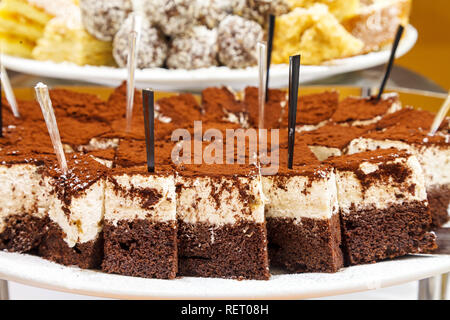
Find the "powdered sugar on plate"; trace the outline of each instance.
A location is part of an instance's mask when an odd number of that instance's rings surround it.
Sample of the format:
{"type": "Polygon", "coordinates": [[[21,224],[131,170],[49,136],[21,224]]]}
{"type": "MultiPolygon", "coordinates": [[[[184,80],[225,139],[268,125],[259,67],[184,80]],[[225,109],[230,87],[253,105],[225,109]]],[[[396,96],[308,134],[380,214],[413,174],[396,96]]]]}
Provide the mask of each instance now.
{"type": "Polygon", "coordinates": [[[40,287],[69,292],[103,297],[122,298],[188,299],[201,298],[258,298],[262,299],[289,298],[293,299],[322,297],[381,288],[418,280],[445,273],[450,271],[450,256],[408,256],[394,260],[346,268],[335,274],[312,273],[300,274],[286,274],[279,271],[274,273],[270,281],[247,280],[243,281],[221,279],[185,277],[173,280],[165,280],[136,278],[102,273],[97,271],[62,266],[35,256],[14,253],[0,252],[0,278],[40,287]]]}

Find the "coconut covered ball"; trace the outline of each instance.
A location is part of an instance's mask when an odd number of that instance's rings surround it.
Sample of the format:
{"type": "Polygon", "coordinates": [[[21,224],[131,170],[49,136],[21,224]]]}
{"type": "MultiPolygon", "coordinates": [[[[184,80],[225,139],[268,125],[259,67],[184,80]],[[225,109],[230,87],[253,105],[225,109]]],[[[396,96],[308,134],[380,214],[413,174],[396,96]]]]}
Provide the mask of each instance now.
{"type": "Polygon", "coordinates": [[[233,10],[232,5],[232,0],[196,0],[197,4],[196,9],[197,10],[196,14],[197,24],[204,25],[211,29],[217,27],[219,24],[226,16],[231,14],[233,10]]]}
{"type": "MultiPolygon", "coordinates": [[[[159,67],[163,66],[168,52],[168,45],[165,38],[156,28],[152,27],[147,20],[143,20],[137,56],[137,68],[141,69],[155,67],[159,67]]],[[[126,67],[127,63],[129,42],[129,36],[132,31],[132,17],[130,16],[125,21],[114,38],[113,45],[113,55],[115,60],[119,67],[126,67]]]]}
{"type": "Polygon", "coordinates": [[[142,5],[144,16],[154,25],[158,27],[163,31],[165,35],[173,37],[185,33],[189,30],[196,24],[197,6],[197,2],[192,0],[143,0],[142,5]]]}
{"type": "Polygon", "coordinates": [[[270,14],[274,14],[276,16],[281,15],[289,11],[289,6],[285,0],[231,0],[234,14],[241,16],[247,19],[253,20],[265,26],[267,25],[268,18],[270,14]]]}
{"type": "Polygon", "coordinates": [[[257,43],[263,40],[263,31],[261,26],[254,21],[248,20],[238,16],[230,15],[225,18],[220,24],[218,28],[219,59],[222,64],[231,68],[243,68],[256,65],[257,63],[257,43]]]}
{"type": "Polygon", "coordinates": [[[114,36],[118,31],[125,20],[133,8],[132,0],[80,0],[80,7],[82,15],[82,21],[84,26],[89,33],[96,38],[103,41],[112,41],[114,36]]]}
{"type": "Polygon", "coordinates": [[[217,31],[214,29],[210,30],[204,26],[195,26],[190,32],[185,35],[177,37],[172,40],[167,61],[167,66],[172,69],[194,69],[205,68],[218,65],[217,56],[218,51],[217,42],[217,31]]]}

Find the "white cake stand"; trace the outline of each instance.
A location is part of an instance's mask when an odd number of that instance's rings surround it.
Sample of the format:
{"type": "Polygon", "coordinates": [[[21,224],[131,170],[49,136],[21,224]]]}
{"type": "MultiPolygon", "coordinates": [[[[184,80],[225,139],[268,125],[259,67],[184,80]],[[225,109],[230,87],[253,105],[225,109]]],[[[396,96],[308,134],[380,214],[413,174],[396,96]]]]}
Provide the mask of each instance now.
{"type": "MultiPolygon", "coordinates": [[[[414,281],[420,281],[419,299],[435,299],[439,292],[439,276],[450,272],[450,255],[437,255],[409,256],[379,263],[345,268],[335,274],[289,274],[277,273],[268,281],[241,281],[218,279],[192,278],[188,277],[172,280],[161,280],[137,278],[106,274],[96,271],[62,266],[35,256],[14,253],[0,252],[0,299],[8,299],[7,281],[13,281],[32,286],[65,292],[100,297],[136,299],[239,299],[296,299],[317,298],[365,291],[392,286],[414,281]]],[[[426,100],[417,100],[431,111],[436,111],[446,96],[433,93],[418,92],[398,89],[404,100],[415,106],[416,100],[412,98],[421,98],[426,100]]]]}
{"type": "MultiPolygon", "coordinates": [[[[304,274],[286,274],[280,273],[274,274],[270,281],[241,281],[221,279],[185,277],[173,280],[164,280],[137,278],[117,275],[113,275],[91,270],[83,270],[76,267],[68,267],[56,264],[35,256],[14,253],[0,252],[0,279],[13,281],[32,286],[71,293],[101,297],[127,299],[303,299],[324,297],[377,289],[429,278],[450,272],[450,255],[434,256],[410,256],[374,264],[363,265],[346,268],[335,274],[310,273],[304,274]]],[[[421,284],[423,298],[432,298],[433,293],[429,281],[427,285],[421,284]]],[[[5,299],[8,293],[4,290],[5,299]]]]}
{"type": "MultiPolygon", "coordinates": [[[[136,85],[140,88],[152,88],[167,91],[200,91],[206,87],[226,85],[238,90],[250,85],[258,85],[258,72],[257,67],[241,69],[232,69],[225,67],[213,67],[195,70],[172,70],[160,68],[145,69],[136,71],[136,85]]],[[[56,63],[48,61],[44,62],[4,55],[2,61],[6,68],[14,71],[31,74],[38,76],[70,80],[85,81],[104,85],[117,86],[128,77],[125,68],[86,66],[80,66],[69,63],[56,63]]],[[[300,81],[303,83],[315,81],[336,75],[365,69],[384,64],[389,60],[390,48],[388,47],[378,51],[343,59],[333,60],[318,66],[302,66],[300,81]]],[[[289,65],[273,65],[270,71],[270,85],[274,88],[288,86],[289,65]]],[[[418,38],[418,31],[410,24],[406,29],[405,35],[401,41],[397,51],[397,57],[403,56],[413,48],[418,38]]]]}

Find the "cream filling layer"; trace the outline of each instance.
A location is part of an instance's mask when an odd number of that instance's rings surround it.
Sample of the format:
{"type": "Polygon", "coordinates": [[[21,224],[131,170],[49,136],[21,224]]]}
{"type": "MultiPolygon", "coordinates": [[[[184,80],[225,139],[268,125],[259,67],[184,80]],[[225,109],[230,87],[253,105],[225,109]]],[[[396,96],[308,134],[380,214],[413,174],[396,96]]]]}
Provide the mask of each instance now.
{"type": "Polygon", "coordinates": [[[348,148],[348,153],[351,154],[372,150],[395,148],[401,150],[405,150],[416,156],[422,167],[425,178],[425,182],[428,188],[434,185],[450,184],[450,147],[426,146],[416,146],[399,141],[389,140],[376,140],[364,138],[358,138],[351,142],[348,148]]]}
{"type": "Polygon", "coordinates": [[[324,175],[322,179],[310,181],[312,179],[306,176],[296,175],[291,176],[284,180],[282,188],[278,183],[280,177],[275,176],[263,177],[263,189],[267,202],[265,208],[266,218],[291,218],[300,223],[302,218],[321,219],[330,219],[333,215],[338,213],[338,201],[337,197],[336,176],[332,171],[326,172],[324,170],[324,175]]]}
{"type": "Polygon", "coordinates": [[[105,220],[116,226],[119,221],[133,221],[137,219],[159,222],[176,221],[176,201],[175,182],[173,176],[164,177],[136,175],[124,175],[112,177],[118,185],[125,193],[116,191],[113,183],[109,178],[106,185],[105,198],[105,220]],[[152,190],[157,196],[157,201],[150,206],[142,206],[148,199],[141,199],[142,195],[149,192],[139,193],[139,191],[152,190]],[[138,190],[138,192],[133,193],[133,190],[138,190]]]}
{"type": "Polygon", "coordinates": [[[7,217],[15,215],[28,214],[41,218],[45,217],[46,213],[44,210],[38,210],[38,202],[37,193],[40,187],[41,176],[38,172],[39,167],[32,164],[14,164],[10,166],[0,164],[0,233],[3,232],[6,226],[5,221],[7,217]]]}
{"type": "MultiPolygon", "coordinates": [[[[367,188],[363,188],[361,181],[353,171],[343,171],[338,169],[336,178],[340,211],[344,214],[349,214],[356,210],[371,208],[376,209],[385,209],[396,204],[402,204],[415,201],[426,202],[427,198],[425,183],[421,166],[415,156],[410,156],[407,158],[399,158],[391,162],[405,166],[409,168],[411,173],[404,182],[398,183],[391,177],[382,180],[378,179],[373,181],[367,188]],[[410,192],[408,187],[414,185],[414,190],[410,192]]],[[[367,162],[360,164],[360,169],[363,174],[369,175],[379,170],[379,166],[383,163],[376,164],[367,162]]]]}
{"type": "Polygon", "coordinates": [[[52,192],[51,178],[44,178],[45,189],[47,190],[47,196],[50,196],[48,204],[49,208],[48,213],[51,221],[55,223],[61,228],[65,235],[64,239],[70,248],[79,243],[85,243],[96,239],[102,230],[102,223],[104,215],[105,180],[101,179],[84,191],[83,195],[72,198],[70,205],[66,209],[63,202],[52,192]]]}
{"type": "Polygon", "coordinates": [[[324,161],[331,157],[336,156],[340,156],[342,155],[342,151],[340,149],[331,147],[308,145],[309,148],[314,154],[319,161],[324,161]]]}
{"type": "Polygon", "coordinates": [[[192,223],[203,222],[214,225],[219,226],[226,224],[233,224],[240,221],[246,221],[258,223],[264,223],[264,199],[262,193],[261,179],[258,177],[235,177],[231,178],[223,177],[216,179],[209,177],[180,177],[177,177],[176,184],[181,186],[180,190],[177,194],[177,218],[187,223],[192,223]],[[247,200],[242,201],[241,192],[246,194],[244,198],[247,200]],[[237,181],[240,186],[235,186],[237,181]]]}

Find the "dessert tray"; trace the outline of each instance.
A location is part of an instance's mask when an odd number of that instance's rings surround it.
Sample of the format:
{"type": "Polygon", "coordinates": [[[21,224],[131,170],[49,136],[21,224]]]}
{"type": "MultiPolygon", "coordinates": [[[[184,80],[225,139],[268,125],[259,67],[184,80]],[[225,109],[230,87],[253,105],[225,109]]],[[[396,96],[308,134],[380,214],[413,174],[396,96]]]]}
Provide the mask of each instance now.
{"type": "MultiPolygon", "coordinates": [[[[248,85],[258,85],[258,72],[257,67],[242,69],[230,69],[226,67],[212,67],[212,68],[192,70],[173,70],[158,68],[152,69],[136,70],[136,82],[139,89],[148,87],[160,90],[184,90],[199,91],[206,87],[226,85],[238,90],[242,89],[248,85]]],[[[68,63],[45,62],[4,55],[1,60],[5,67],[15,71],[41,76],[64,79],[83,81],[106,85],[115,86],[127,78],[127,70],[110,67],[80,66],[68,63]]],[[[349,58],[331,61],[319,66],[302,66],[300,80],[303,83],[314,81],[340,74],[369,68],[384,64],[388,61],[390,53],[390,47],[383,50],[349,58]]],[[[273,65],[270,71],[271,87],[286,87],[288,83],[289,65],[273,65]]],[[[413,48],[418,38],[418,31],[410,24],[406,29],[405,35],[401,42],[397,51],[397,56],[401,57],[413,48]]]]}
{"type": "MultiPolygon", "coordinates": [[[[0,252],[0,279],[17,282],[28,285],[66,292],[100,297],[128,299],[295,299],[316,298],[377,289],[423,279],[450,272],[450,255],[412,255],[371,264],[361,265],[344,268],[335,274],[318,273],[288,274],[278,270],[271,270],[272,276],[270,280],[249,280],[241,281],[224,279],[183,277],[172,280],[162,280],[131,277],[109,274],[93,270],[83,270],[77,267],[70,267],[57,264],[32,255],[4,252],[0,252]]],[[[405,104],[425,107],[430,111],[437,111],[446,95],[403,89],[396,89],[405,104]]],[[[357,94],[361,88],[351,87],[336,87],[343,94],[357,94]]],[[[89,92],[94,91],[101,95],[106,94],[111,90],[104,88],[79,88],[80,91],[89,92]]],[[[32,97],[32,91],[28,89],[16,89],[17,96],[24,99],[32,97]]],[[[326,89],[326,87],[303,87],[302,91],[310,93],[326,89]]]]}
{"type": "Polygon", "coordinates": [[[334,274],[311,273],[301,274],[284,274],[280,272],[272,276],[271,280],[266,281],[248,280],[243,281],[207,278],[197,278],[185,277],[174,280],[162,280],[138,278],[108,274],[90,270],[83,270],[76,267],[66,267],[34,256],[12,253],[0,252],[0,278],[25,284],[53,290],[101,297],[139,299],[212,299],[216,298],[229,299],[295,299],[316,298],[377,289],[423,279],[450,271],[450,256],[409,256],[390,261],[379,262],[375,264],[362,265],[345,268],[334,274]]]}

